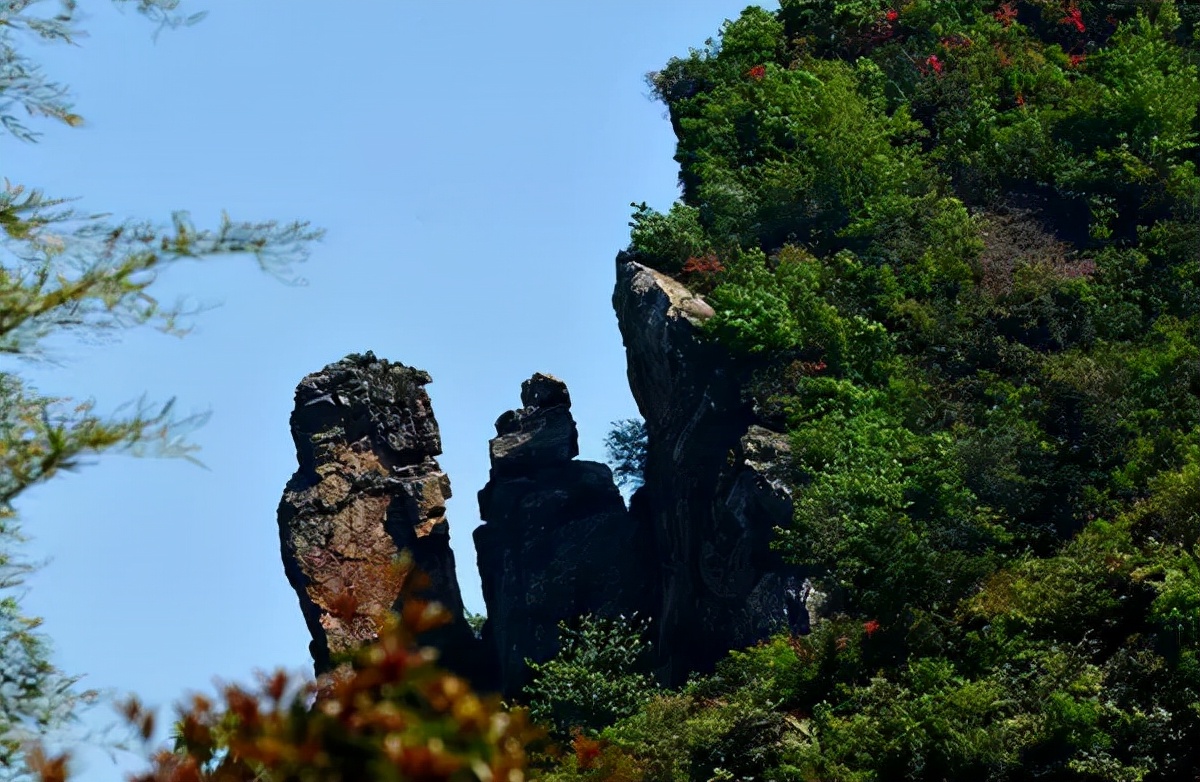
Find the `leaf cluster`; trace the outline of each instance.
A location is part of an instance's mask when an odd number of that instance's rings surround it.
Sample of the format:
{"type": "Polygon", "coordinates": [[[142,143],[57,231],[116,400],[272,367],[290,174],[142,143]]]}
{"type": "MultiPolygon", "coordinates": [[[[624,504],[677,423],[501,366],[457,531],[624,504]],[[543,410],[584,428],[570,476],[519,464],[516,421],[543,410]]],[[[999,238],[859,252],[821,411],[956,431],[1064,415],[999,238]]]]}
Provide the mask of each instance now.
{"type": "Polygon", "coordinates": [[[560,739],[574,731],[595,732],[638,710],[653,694],[655,686],[647,668],[652,645],[645,639],[649,624],[637,617],[608,618],[588,615],[573,623],[561,622],[559,626],[559,652],[546,662],[526,661],[534,677],[522,693],[533,720],[552,727],[560,739]]]}
{"type": "MultiPolygon", "coordinates": [[[[409,588],[402,614],[387,619],[376,641],[354,652],[353,659],[316,683],[296,680],[283,671],[261,675],[257,687],[224,686],[219,705],[198,694],[181,710],[175,728],[176,748],[156,754],[151,770],[132,778],[137,782],[186,782],[250,780],[442,780],[456,782],[520,779],[526,760],[526,746],[537,741],[539,733],[528,727],[522,712],[505,710],[497,697],[481,697],[463,680],[437,668],[433,651],[419,644],[417,636],[449,620],[443,609],[414,596],[409,588]]],[[[146,739],[153,734],[154,715],[134,700],[125,705],[125,714],[146,739]]]]}

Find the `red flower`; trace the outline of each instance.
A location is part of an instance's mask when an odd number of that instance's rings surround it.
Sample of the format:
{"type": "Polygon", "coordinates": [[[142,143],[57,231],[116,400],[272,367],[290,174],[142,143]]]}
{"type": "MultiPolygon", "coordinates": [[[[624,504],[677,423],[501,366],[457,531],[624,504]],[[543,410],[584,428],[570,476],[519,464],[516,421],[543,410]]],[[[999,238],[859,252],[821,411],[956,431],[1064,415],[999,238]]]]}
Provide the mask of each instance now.
{"type": "Polygon", "coordinates": [[[1069,58],[1069,66],[1072,68],[1076,68],[1083,64],[1086,60],[1087,56],[1086,54],[1072,54],[1069,58]]]}
{"type": "Polygon", "coordinates": [[[1025,100],[1022,94],[1018,93],[1016,96],[1016,104],[1019,106],[1025,106],[1025,100]]]}
{"type": "Polygon", "coordinates": [[[757,81],[763,79],[766,73],[765,66],[760,64],[761,65],[756,65],[749,69],[747,75],[751,78],[757,81]]]}
{"type": "Polygon", "coordinates": [[[1003,27],[1008,27],[1017,19],[1018,13],[1012,2],[1003,2],[1000,6],[993,14],[994,18],[1001,23],[1003,27]]]}
{"type": "Polygon", "coordinates": [[[1060,24],[1069,25],[1073,26],[1081,33],[1086,31],[1086,27],[1083,21],[1081,11],[1073,0],[1067,6],[1064,17],[1060,20],[1060,24]]]}
{"type": "Polygon", "coordinates": [[[724,267],[715,254],[710,252],[698,257],[689,257],[682,268],[682,272],[690,274],[703,274],[720,272],[724,271],[724,267]]]}
{"type": "Polygon", "coordinates": [[[931,68],[934,73],[940,76],[944,70],[944,65],[937,55],[931,55],[926,58],[926,64],[931,68]]]}
{"type": "Polygon", "coordinates": [[[863,623],[863,629],[869,639],[880,629],[880,623],[876,620],[873,619],[863,623]]]}
{"type": "Polygon", "coordinates": [[[900,16],[899,12],[894,9],[889,9],[884,12],[883,18],[872,27],[869,39],[874,43],[881,43],[890,39],[896,34],[896,23],[900,16]]]}

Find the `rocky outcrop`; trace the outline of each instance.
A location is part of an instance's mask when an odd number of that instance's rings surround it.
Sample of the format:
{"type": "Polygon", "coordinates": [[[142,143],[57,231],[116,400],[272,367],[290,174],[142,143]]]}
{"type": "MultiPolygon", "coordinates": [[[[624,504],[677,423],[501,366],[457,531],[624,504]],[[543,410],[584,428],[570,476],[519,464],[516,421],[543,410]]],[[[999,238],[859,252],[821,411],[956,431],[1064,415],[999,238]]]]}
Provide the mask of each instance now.
{"type": "Polygon", "coordinates": [[[428,640],[441,648],[444,662],[482,686],[516,694],[527,679],[526,660],[544,661],[558,650],[558,623],[590,613],[611,616],[640,614],[651,621],[661,681],[680,685],[690,673],[708,671],[728,650],[749,646],[779,630],[805,633],[822,600],[800,570],[783,563],[770,546],[776,528],[791,523],[789,438],[762,425],[745,391],[751,370],[702,333],[702,323],[714,313],[707,303],[678,281],[622,256],[613,301],[627,353],[629,384],[646,423],[648,442],[644,481],[626,509],[607,465],[578,460],[578,436],[565,383],[539,373],[521,385],[521,408],[500,415],[490,444],[491,476],[478,496],[483,524],[473,533],[488,618],[478,641],[464,622],[445,516],[449,482],[435,460],[442,446],[424,386],[431,381],[427,373],[367,355],[346,358],[301,381],[291,422],[300,466],[287,487],[278,513],[283,559],[313,637],[312,652],[319,672],[329,669],[331,658],[373,638],[379,620],[396,605],[403,576],[392,564],[403,549],[432,581],[428,596],[446,605],[456,621],[428,640]]]}
{"type": "Polygon", "coordinates": [[[406,573],[395,565],[402,551],[410,552],[412,564],[431,580],[424,596],[443,604],[453,621],[427,639],[442,650],[444,663],[475,678],[480,678],[477,642],[465,622],[445,512],[451,484],[434,457],[441,453],[440,433],[424,386],[432,380],[424,371],[378,359],[371,353],[352,355],[304,378],[297,389],[290,423],[300,465],[286,487],[277,513],[284,569],[296,593],[313,640],[310,647],[318,674],[330,670],[332,658],[373,639],[380,621],[395,607],[406,573]]]}
{"type": "Polygon", "coordinates": [[[680,684],[692,671],[707,671],[730,649],[746,647],[780,629],[806,630],[809,620],[797,584],[803,575],[785,566],[769,546],[774,527],[791,523],[791,499],[784,476],[788,446],[787,437],[755,425],[753,409],[742,393],[749,373],[720,346],[704,338],[699,327],[713,312],[703,299],[672,278],[623,257],[618,259],[618,275],[613,301],[626,350],[630,387],[646,423],[648,442],[645,482],[631,499],[631,513],[652,530],[660,580],[655,589],[660,599],[655,611],[661,677],[669,684],[680,684]]]}
{"type": "Polygon", "coordinates": [[[591,613],[609,616],[628,615],[648,606],[646,585],[655,581],[649,535],[629,516],[607,465],[577,460],[578,436],[565,383],[548,375],[536,374],[521,386],[522,409],[505,412],[496,422],[497,435],[490,443],[491,471],[488,483],[478,495],[483,524],[474,533],[487,616],[482,639],[496,656],[503,692],[516,693],[527,678],[526,658],[544,662],[558,650],[558,622],[591,613]]]}

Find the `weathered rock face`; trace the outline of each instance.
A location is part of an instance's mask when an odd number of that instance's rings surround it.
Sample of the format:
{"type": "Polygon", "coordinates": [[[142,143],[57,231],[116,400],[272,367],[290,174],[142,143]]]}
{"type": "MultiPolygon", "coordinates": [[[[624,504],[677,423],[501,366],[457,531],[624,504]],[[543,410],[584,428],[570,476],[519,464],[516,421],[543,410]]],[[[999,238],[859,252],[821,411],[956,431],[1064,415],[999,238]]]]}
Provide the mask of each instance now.
{"type": "Polygon", "coordinates": [[[749,646],[777,631],[806,632],[823,596],[813,592],[802,571],[785,565],[770,548],[774,527],[791,524],[789,438],[762,426],[744,392],[750,371],[699,330],[713,311],[701,298],[668,276],[621,257],[613,301],[627,353],[629,382],[649,433],[645,479],[626,509],[607,465],[578,460],[578,437],[566,385],[549,375],[535,375],[522,385],[521,408],[501,414],[490,447],[491,473],[478,498],[484,523],[474,533],[487,616],[482,640],[475,640],[464,620],[445,518],[449,482],[434,458],[442,451],[425,386],[431,379],[424,372],[366,356],[351,356],[303,379],[291,421],[300,467],[287,486],[278,514],[284,563],[313,637],[312,652],[319,672],[329,669],[330,657],[373,639],[379,619],[396,606],[401,584],[392,562],[405,548],[433,583],[428,595],[444,604],[457,621],[429,641],[441,648],[444,662],[484,687],[515,695],[527,680],[526,658],[543,662],[558,650],[558,623],[591,613],[609,616],[641,614],[653,622],[660,680],[680,685],[690,673],[707,671],[731,649],[749,646]]]}
{"type": "Polygon", "coordinates": [[[773,528],[791,523],[791,497],[780,473],[787,461],[788,438],[758,426],[742,392],[748,374],[720,346],[704,339],[698,328],[714,311],[677,280],[620,257],[613,302],[627,353],[629,385],[647,425],[648,447],[645,482],[631,500],[631,513],[652,528],[658,562],[660,601],[655,611],[662,679],[677,685],[692,671],[708,671],[728,650],[748,646],[783,628],[804,632],[808,624],[803,597],[797,597],[799,574],[786,567],[769,547],[773,528]]]}
{"type": "Polygon", "coordinates": [[[497,437],[490,442],[491,478],[478,497],[484,522],[474,533],[487,616],[482,638],[497,658],[502,691],[516,693],[527,678],[526,658],[544,662],[557,651],[557,622],[590,613],[615,616],[647,608],[645,585],[655,582],[648,530],[639,528],[627,512],[607,465],[573,459],[578,453],[577,432],[566,386],[556,378],[538,373],[522,385],[522,409],[506,412],[496,421],[497,437]]]}
{"type": "Polygon", "coordinates": [[[313,640],[310,647],[318,674],[329,670],[331,657],[371,641],[383,616],[395,607],[405,575],[393,566],[401,550],[411,551],[412,563],[432,580],[425,597],[440,602],[455,620],[428,639],[442,650],[444,663],[469,675],[477,675],[477,643],[465,622],[445,513],[445,501],[450,495],[450,484],[434,457],[441,453],[440,433],[424,386],[432,380],[426,372],[381,360],[370,354],[349,356],[303,379],[298,387],[290,425],[300,466],[286,486],[277,514],[285,572],[296,593],[313,640]]]}

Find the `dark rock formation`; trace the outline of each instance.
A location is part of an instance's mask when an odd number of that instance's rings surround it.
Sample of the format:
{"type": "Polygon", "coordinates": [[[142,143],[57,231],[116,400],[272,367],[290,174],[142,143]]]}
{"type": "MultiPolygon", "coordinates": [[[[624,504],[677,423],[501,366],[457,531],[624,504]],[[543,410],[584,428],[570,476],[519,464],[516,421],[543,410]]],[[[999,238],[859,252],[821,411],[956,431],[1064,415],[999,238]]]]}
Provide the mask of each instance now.
{"type": "Polygon", "coordinates": [[[628,615],[647,606],[645,587],[657,579],[650,567],[650,537],[639,530],[627,512],[607,465],[573,459],[578,454],[577,433],[566,386],[556,378],[538,373],[522,385],[522,409],[505,412],[496,422],[497,436],[490,442],[491,478],[478,497],[484,523],[474,533],[484,598],[489,613],[482,637],[497,657],[503,692],[514,694],[526,680],[526,658],[544,662],[557,651],[557,623],[591,613],[609,616],[628,615]]]}
{"type": "Polygon", "coordinates": [[[770,548],[774,528],[792,521],[788,437],[763,427],[745,393],[750,370],[701,333],[701,324],[714,313],[702,298],[667,276],[622,257],[613,301],[627,353],[629,383],[646,423],[648,442],[645,480],[626,509],[607,465],[578,460],[578,437],[565,384],[541,373],[522,384],[522,408],[501,414],[490,447],[491,473],[478,498],[484,523],[474,534],[488,619],[478,642],[464,622],[444,512],[450,484],[434,458],[442,447],[425,388],[428,374],[366,355],[349,357],[305,378],[297,390],[292,426],[300,467],[288,485],[278,514],[284,563],[314,639],[311,649],[319,671],[326,671],[333,656],[371,639],[382,616],[395,606],[401,583],[392,563],[402,549],[433,582],[428,595],[446,605],[456,621],[430,640],[442,650],[444,663],[482,685],[516,695],[527,678],[526,658],[543,662],[558,650],[558,623],[586,614],[646,616],[654,629],[660,679],[672,686],[710,668],[731,649],[746,647],[780,630],[805,633],[821,599],[800,570],[786,566],[770,548]]]}
{"type": "Polygon", "coordinates": [[[442,650],[444,663],[478,680],[478,644],[465,622],[445,513],[445,501],[450,495],[450,484],[434,457],[441,453],[440,433],[424,386],[432,380],[426,372],[375,358],[372,353],[352,355],[304,378],[297,388],[291,426],[300,466],[286,486],[277,514],[285,572],[296,593],[313,640],[310,647],[318,674],[330,670],[332,657],[374,639],[379,621],[394,608],[406,574],[394,566],[400,551],[410,551],[413,564],[431,580],[425,596],[444,605],[454,620],[427,639],[442,650]]]}
{"type": "Polygon", "coordinates": [[[748,646],[781,629],[807,630],[808,617],[796,615],[804,599],[786,596],[800,575],[785,566],[769,546],[774,527],[791,523],[791,500],[782,472],[787,461],[788,440],[784,436],[756,426],[751,406],[742,396],[748,373],[719,346],[703,338],[699,326],[713,313],[709,305],[676,280],[621,257],[613,301],[627,353],[629,385],[647,425],[648,447],[645,483],[634,495],[630,512],[652,528],[659,560],[659,603],[654,612],[662,677],[668,685],[681,683],[691,671],[708,671],[728,650],[748,646]]]}

